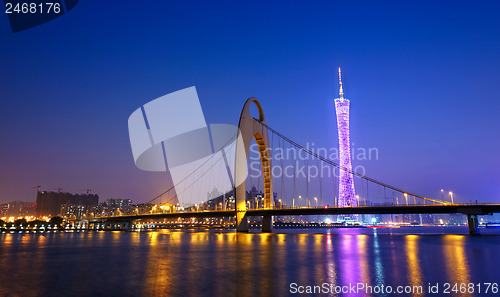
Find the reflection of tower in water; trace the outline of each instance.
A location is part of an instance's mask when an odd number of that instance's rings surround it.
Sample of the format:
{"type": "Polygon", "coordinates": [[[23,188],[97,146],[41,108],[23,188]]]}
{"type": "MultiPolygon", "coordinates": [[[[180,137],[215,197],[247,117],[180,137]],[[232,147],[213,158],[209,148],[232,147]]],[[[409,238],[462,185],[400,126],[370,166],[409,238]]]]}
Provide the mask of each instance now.
{"type": "Polygon", "coordinates": [[[352,169],[350,143],[349,118],[350,101],[343,97],[343,92],[340,67],[339,70],[339,80],[340,88],[339,92],[340,98],[335,99],[335,105],[337,120],[339,143],[339,161],[340,165],[339,174],[339,186],[338,207],[357,206],[357,201],[355,195],[354,183],[352,169]]]}

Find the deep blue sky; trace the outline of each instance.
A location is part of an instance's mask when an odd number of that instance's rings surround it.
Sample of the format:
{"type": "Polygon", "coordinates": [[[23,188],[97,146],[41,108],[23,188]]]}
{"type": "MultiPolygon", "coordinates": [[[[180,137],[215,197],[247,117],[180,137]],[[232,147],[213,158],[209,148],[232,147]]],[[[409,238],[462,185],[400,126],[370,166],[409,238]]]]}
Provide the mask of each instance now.
{"type": "Polygon", "coordinates": [[[351,101],[352,139],[356,147],[377,147],[380,159],[362,163],[367,169],[367,175],[423,195],[438,196],[441,188],[454,191],[458,200],[500,201],[500,97],[500,2],[427,1],[323,1],[244,2],[178,1],[82,1],[68,14],[36,28],[12,34],[6,15],[0,15],[0,54],[2,65],[0,76],[0,202],[35,199],[35,190],[30,187],[40,184],[44,189],[59,188],[73,192],[89,187],[103,198],[130,198],[137,202],[146,201],[168,187],[165,174],[140,171],[134,166],[128,136],[127,117],[141,105],[164,94],[196,85],[208,123],[236,123],[245,99],[254,95],[261,101],[270,125],[300,143],[313,142],[319,146],[337,147],[337,137],[333,99],[338,96],[337,67],[343,67],[344,93],[351,101]]]}

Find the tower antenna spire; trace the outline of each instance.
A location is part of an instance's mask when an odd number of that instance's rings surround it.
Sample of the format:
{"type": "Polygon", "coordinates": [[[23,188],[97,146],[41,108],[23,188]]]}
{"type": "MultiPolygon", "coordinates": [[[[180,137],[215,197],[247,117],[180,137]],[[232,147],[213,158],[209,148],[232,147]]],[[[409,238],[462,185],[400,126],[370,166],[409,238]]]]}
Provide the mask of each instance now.
{"type": "Polygon", "coordinates": [[[344,99],[343,96],[342,80],[341,79],[341,69],[339,66],[338,70],[339,74],[339,83],[340,87],[339,91],[340,99],[344,99]]]}

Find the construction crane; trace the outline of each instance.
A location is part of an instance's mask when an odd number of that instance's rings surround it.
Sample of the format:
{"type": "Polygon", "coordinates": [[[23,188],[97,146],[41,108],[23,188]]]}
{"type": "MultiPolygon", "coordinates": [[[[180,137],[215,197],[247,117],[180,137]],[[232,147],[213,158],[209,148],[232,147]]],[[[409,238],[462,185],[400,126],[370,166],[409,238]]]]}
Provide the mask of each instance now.
{"type": "Polygon", "coordinates": [[[40,190],[41,186],[39,185],[35,186],[30,188],[33,189],[37,189],[37,193],[41,191],[40,190]]]}
{"type": "Polygon", "coordinates": [[[57,190],[59,193],[62,192],[63,188],[59,187],[60,188],[49,189],[49,191],[53,191],[57,190]]]}
{"type": "Polygon", "coordinates": [[[79,189],[78,191],[86,192],[88,194],[93,191],[91,190],[93,189],[88,188],[86,189],[79,189]]]}

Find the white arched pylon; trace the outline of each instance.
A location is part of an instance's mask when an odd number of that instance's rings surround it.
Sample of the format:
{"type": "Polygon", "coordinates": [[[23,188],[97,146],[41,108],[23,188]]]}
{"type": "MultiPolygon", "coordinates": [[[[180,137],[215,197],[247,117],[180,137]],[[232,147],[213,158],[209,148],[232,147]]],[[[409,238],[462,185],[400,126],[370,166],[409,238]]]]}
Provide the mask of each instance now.
{"type": "MultiPolygon", "coordinates": [[[[262,168],[264,191],[264,208],[272,208],[274,203],[271,170],[271,151],[268,146],[269,142],[268,131],[265,125],[261,125],[261,123],[266,124],[266,120],[261,106],[255,97],[251,97],[246,101],[242,110],[238,127],[238,138],[236,150],[235,175],[237,220],[236,225],[238,232],[248,232],[248,224],[246,214],[246,192],[245,183],[248,171],[247,166],[247,161],[251,140],[255,139],[259,149],[262,168]],[[255,104],[259,113],[259,119],[254,119],[250,113],[250,104],[255,104]]],[[[262,232],[270,232],[272,228],[272,217],[264,217],[262,224],[262,232]]]]}

